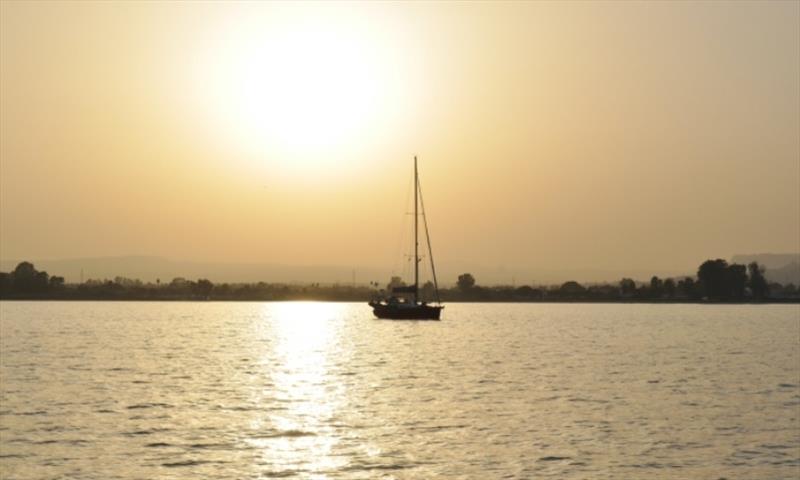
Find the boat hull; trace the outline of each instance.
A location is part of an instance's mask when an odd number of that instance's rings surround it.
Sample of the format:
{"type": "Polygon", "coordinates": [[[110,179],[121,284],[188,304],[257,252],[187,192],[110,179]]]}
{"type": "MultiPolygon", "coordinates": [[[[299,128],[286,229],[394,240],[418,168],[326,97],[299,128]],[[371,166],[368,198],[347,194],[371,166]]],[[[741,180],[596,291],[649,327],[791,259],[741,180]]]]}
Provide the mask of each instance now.
{"type": "Polygon", "coordinates": [[[419,305],[393,305],[376,302],[369,302],[373,308],[373,312],[376,317],[381,319],[402,320],[440,320],[441,310],[445,307],[441,306],[419,305]]]}

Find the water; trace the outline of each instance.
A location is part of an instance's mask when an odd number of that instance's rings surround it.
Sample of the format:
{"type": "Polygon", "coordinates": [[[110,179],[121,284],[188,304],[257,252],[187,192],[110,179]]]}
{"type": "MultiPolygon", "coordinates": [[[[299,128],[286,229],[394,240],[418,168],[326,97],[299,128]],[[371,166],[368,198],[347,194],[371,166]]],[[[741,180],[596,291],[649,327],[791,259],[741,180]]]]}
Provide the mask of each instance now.
{"type": "Polygon", "coordinates": [[[449,304],[441,322],[375,321],[366,305],[331,303],[183,303],[1,302],[0,313],[0,479],[87,478],[110,479],[227,478],[562,478],[786,479],[800,476],[800,306],[602,305],[574,304],[449,304]]]}

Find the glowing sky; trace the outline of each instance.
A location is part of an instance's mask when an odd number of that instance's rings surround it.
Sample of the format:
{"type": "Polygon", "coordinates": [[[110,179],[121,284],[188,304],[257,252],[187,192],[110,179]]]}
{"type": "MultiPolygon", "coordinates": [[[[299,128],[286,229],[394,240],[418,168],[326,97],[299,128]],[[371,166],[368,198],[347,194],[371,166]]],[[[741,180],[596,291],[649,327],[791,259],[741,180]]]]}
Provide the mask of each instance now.
{"type": "Polygon", "coordinates": [[[140,254],[205,261],[382,266],[395,261],[414,154],[418,154],[437,260],[541,268],[625,268],[692,271],[703,259],[759,252],[800,251],[800,2],[391,3],[371,4],[0,2],[0,258],[31,259],[140,254]]]}

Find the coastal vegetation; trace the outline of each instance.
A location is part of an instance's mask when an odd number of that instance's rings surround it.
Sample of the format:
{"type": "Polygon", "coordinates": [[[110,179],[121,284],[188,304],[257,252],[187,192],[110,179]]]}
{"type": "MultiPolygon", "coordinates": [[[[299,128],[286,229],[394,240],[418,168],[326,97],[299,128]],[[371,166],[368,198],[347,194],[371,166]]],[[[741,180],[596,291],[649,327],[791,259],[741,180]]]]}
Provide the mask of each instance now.
{"type": "MultiPolygon", "coordinates": [[[[731,263],[721,259],[709,259],[699,266],[696,275],[677,278],[660,278],[654,275],[648,282],[625,278],[615,283],[582,284],[576,281],[568,281],[558,285],[507,285],[481,286],[469,272],[459,275],[453,287],[439,289],[439,296],[442,302],[723,302],[800,302],[800,290],[793,284],[783,284],[767,281],[764,267],[755,262],[745,265],[731,263]]],[[[12,272],[0,272],[0,299],[61,300],[193,300],[250,301],[312,300],[327,301],[364,301],[389,292],[393,288],[405,285],[400,277],[393,277],[385,287],[378,282],[372,282],[368,285],[327,284],[239,283],[214,283],[207,279],[191,280],[179,277],[167,282],[149,282],[123,277],[99,280],[91,279],[81,283],[66,283],[62,277],[38,271],[31,262],[20,262],[12,272]]],[[[421,297],[431,301],[436,300],[434,284],[427,282],[421,286],[421,297]]]]}

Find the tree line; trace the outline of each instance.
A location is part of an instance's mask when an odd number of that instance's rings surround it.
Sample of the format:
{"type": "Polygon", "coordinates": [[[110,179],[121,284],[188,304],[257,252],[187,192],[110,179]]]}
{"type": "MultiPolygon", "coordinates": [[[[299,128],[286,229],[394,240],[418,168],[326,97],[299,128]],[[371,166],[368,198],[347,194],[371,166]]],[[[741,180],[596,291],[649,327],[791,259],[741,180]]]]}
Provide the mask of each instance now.
{"type": "Polygon", "coordinates": [[[315,283],[304,285],[295,285],[259,282],[255,283],[213,283],[207,279],[192,280],[181,277],[175,278],[168,282],[158,280],[154,283],[118,276],[113,279],[90,279],[85,282],[72,284],[65,283],[63,277],[49,276],[47,272],[39,271],[29,262],[21,262],[12,272],[0,272],[0,299],[21,299],[106,300],[226,300],[239,301],[256,300],[260,301],[287,300],[359,301],[370,298],[374,291],[374,287],[339,285],[322,285],[315,283]]]}
{"type": "MultiPolygon", "coordinates": [[[[576,281],[567,281],[560,285],[538,286],[480,286],[470,272],[459,275],[454,287],[439,289],[439,298],[443,301],[526,302],[594,301],[603,302],[739,302],[800,301],[800,292],[794,284],[783,285],[767,281],[764,267],[754,262],[747,265],[731,264],[721,259],[703,261],[695,276],[662,279],[655,275],[647,282],[639,282],[626,277],[615,283],[582,285],[576,281]]],[[[213,283],[207,279],[190,280],[179,277],[167,282],[146,283],[139,280],[122,277],[71,284],[65,283],[64,278],[39,271],[29,262],[21,262],[12,272],[0,272],[0,299],[128,300],[244,300],[267,301],[290,300],[365,301],[376,296],[387,295],[395,288],[405,286],[401,278],[393,277],[383,290],[379,282],[371,282],[369,286],[336,284],[326,285],[315,283],[301,285],[273,283],[213,283]]],[[[430,301],[436,300],[434,284],[427,282],[420,287],[420,298],[430,301]]]]}
{"type": "Polygon", "coordinates": [[[630,278],[623,278],[616,284],[606,283],[583,285],[575,281],[567,281],[560,285],[540,286],[500,286],[486,287],[477,285],[474,277],[468,273],[459,276],[455,288],[440,291],[443,301],[602,301],[723,302],[800,301],[800,290],[793,284],[784,285],[766,280],[764,267],[754,262],[747,265],[731,264],[722,259],[704,261],[698,268],[696,276],[688,276],[676,278],[661,278],[655,275],[647,282],[638,282],[630,278]]]}

